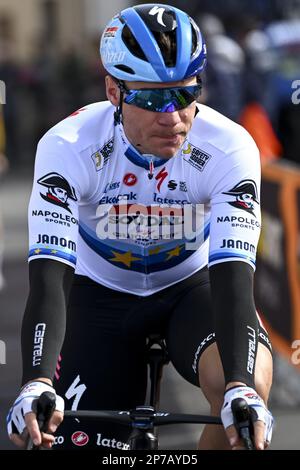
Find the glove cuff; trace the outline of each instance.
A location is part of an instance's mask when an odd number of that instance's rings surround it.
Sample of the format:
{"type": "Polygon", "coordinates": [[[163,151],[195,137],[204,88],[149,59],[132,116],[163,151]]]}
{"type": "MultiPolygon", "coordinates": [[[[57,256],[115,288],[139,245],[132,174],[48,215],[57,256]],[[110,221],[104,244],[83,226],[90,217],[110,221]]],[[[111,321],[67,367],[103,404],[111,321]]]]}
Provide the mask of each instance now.
{"type": "Polygon", "coordinates": [[[26,387],[33,384],[37,383],[41,383],[50,387],[53,389],[55,388],[50,384],[47,382],[43,380],[37,379],[38,380],[33,380],[29,382],[28,382],[22,386],[20,391],[23,392],[26,387]]]}

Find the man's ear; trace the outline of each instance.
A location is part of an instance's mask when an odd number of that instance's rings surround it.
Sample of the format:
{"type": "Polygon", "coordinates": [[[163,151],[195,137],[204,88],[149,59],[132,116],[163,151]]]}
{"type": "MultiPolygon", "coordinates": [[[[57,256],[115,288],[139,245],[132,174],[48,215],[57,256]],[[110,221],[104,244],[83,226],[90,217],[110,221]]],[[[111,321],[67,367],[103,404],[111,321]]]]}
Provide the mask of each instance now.
{"type": "Polygon", "coordinates": [[[116,83],[111,76],[107,75],[105,78],[106,94],[106,95],[108,99],[114,106],[118,106],[119,105],[120,95],[120,91],[116,83]]]}

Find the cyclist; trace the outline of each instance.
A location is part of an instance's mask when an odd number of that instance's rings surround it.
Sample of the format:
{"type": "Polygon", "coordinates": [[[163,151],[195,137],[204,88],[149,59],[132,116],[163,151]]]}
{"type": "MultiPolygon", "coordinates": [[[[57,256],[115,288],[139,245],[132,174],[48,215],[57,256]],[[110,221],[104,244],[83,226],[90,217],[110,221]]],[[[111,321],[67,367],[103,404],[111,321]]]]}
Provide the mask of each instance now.
{"type": "MultiPolygon", "coordinates": [[[[206,64],[206,46],[197,25],[186,13],[169,5],[147,4],[125,9],[113,18],[103,32],[100,48],[102,61],[107,73],[105,81],[108,101],[92,104],[80,109],[48,131],[38,144],[32,193],[29,209],[30,248],[30,292],[22,325],[23,386],[7,417],[9,437],[18,445],[23,445],[27,428],[34,442],[50,448],[54,441],[53,434],[63,418],[63,401],[71,409],[129,409],[144,401],[146,386],[146,367],[145,346],[148,333],[159,333],[165,337],[172,362],[182,376],[202,389],[210,405],[212,414],[221,414],[224,426],[205,427],[198,446],[207,449],[239,448],[240,444],[233,423],[230,404],[235,397],[244,397],[256,412],[255,433],[256,448],[262,449],[270,442],[273,418],[266,407],[272,378],[272,357],[268,336],[257,316],[253,296],[253,281],[256,248],[260,226],[259,198],[260,166],[258,150],[249,134],[240,126],[210,108],[196,103],[201,91],[200,75],[206,64]],[[49,433],[40,435],[32,408],[33,399],[46,390],[57,390],[56,409],[49,424],[49,433]]],[[[74,421],[62,424],[56,431],[56,448],[126,447],[127,428],[74,421]]]]}

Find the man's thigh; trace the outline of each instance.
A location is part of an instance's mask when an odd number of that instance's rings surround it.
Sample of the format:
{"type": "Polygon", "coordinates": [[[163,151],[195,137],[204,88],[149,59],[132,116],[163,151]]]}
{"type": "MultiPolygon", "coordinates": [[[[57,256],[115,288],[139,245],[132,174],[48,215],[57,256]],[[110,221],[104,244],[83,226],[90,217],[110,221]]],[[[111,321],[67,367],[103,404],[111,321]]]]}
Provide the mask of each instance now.
{"type": "MultiPolygon", "coordinates": [[[[167,336],[167,343],[171,361],[179,373],[187,380],[194,385],[199,386],[199,363],[200,359],[206,352],[207,349],[216,342],[210,286],[208,270],[203,270],[190,278],[191,280],[191,287],[185,291],[176,305],[170,318],[167,336]]],[[[258,336],[259,342],[268,352],[268,358],[272,353],[272,347],[268,335],[258,316],[258,336]]],[[[220,371],[221,378],[223,373],[222,367],[215,367],[213,363],[208,363],[208,367],[216,373],[220,371]]]]}
{"type": "Polygon", "coordinates": [[[167,345],[171,361],[181,376],[194,385],[199,386],[198,371],[198,364],[200,356],[207,347],[215,341],[209,279],[208,274],[208,270],[203,270],[195,276],[191,277],[191,284],[190,288],[186,290],[176,304],[174,309],[170,318],[167,334],[167,345]]]}
{"type": "MultiPolygon", "coordinates": [[[[143,337],[128,338],[123,333],[123,314],[124,302],[114,302],[118,295],[93,285],[82,285],[78,284],[73,287],[69,303],[66,336],[56,372],[54,385],[58,394],[64,398],[67,409],[75,410],[80,409],[114,409],[119,410],[129,409],[144,402],[147,384],[145,346],[145,341],[143,337]]],[[[126,441],[131,430],[127,427],[85,420],[73,420],[66,418],[62,425],[58,428],[55,448],[89,449],[102,447],[111,448],[126,448],[126,441]]]]}

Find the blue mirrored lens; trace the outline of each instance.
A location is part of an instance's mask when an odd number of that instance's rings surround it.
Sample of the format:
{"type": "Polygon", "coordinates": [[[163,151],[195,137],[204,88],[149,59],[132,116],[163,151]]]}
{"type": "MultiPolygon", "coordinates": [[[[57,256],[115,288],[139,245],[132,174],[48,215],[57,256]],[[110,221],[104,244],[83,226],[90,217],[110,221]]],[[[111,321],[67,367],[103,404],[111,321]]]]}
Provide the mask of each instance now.
{"type": "Polygon", "coordinates": [[[126,91],[126,95],[124,99],[125,103],[134,105],[144,109],[156,112],[173,112],[187,107],[199,97],[201,93],[201,83],[193,86],[168,88],[150,89],[130,90],[126,91]]]}

